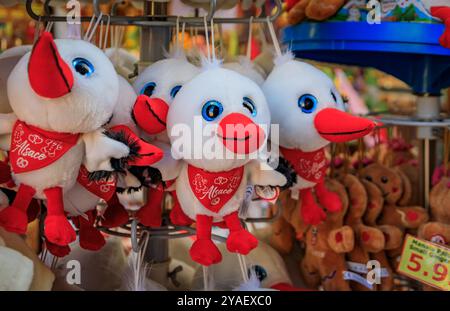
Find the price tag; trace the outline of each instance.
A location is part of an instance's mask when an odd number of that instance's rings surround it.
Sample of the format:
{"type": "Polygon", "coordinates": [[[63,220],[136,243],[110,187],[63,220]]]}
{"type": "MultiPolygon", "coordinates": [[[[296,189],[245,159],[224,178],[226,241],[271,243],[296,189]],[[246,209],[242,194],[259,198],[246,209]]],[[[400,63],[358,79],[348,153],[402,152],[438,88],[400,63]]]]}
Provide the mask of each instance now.
{"type": "Polygon", "coordinates": [[[450,291],[450,278],[449,274],[450,266],[450,249],[444,246],[440,245],[414,237],[410,235],[407,235],[404,244],[403,249],[398,268],[398,272],[404,275],[417,280],[428,285],[447,291],[450,291]]]}

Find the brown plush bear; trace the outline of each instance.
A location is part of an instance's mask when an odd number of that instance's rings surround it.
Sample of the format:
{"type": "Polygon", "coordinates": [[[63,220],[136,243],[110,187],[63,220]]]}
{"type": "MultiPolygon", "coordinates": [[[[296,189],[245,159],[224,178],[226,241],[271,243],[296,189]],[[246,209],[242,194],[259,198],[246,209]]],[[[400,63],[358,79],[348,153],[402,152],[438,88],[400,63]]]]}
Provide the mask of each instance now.
{"type": "MultiPolygon", "coordinates": [[[[341,178],[341,181],[346,188],[349,196],[350,202],[345,219],[345,224],[349,226],[353,229],[355,236],[355,244],[353,250],[347,254],[349,273],[354,273],[359,272],[364,273],[364,268],[371,259],[369,253],[377,253],[383,250],[385,246],[385,238],[383,233],[379,228],[368,226],[363,223],[363,218],[367,208],[369,199],[364,185],[355,175],[347,174],[341,178]],[[362,270],[357,269],[358,267],[362,270]]],[[[366,283],[362,284],[352,279],[350,283],[352,289],[360,291],[376,290],[376,286],[374,283],[371,287],[366,283]]]]}
{"type": "Polygon", "coordinates": [[[298,24],[307,18],[312,20],[321,21],[328,19],[332,16],[345,4],[346,0],[300,0],[298,1],[289,1],[288,8],[288,23],[292,25],[298,24]]]}
{"type": "MultiPolygon", "coordinates": [[[[432,189],[430,193],[430,208],[432,221],[424,224],[419,228],[418,235],[420,238],[444,245],[450,246],[450,177],[443,177],[432,189]]],[[[424,286],[424,290],[434,290],[434,288],[428,286],[424,286]]]]}
{"type": "Polygon", "coordinates": [[[283,192],[280,196],[280,202],[283,207],[283,216],[281,221],[278,225],[279,235],[275,234],[272,238],[271,244],[278,249],[282,249],[285,252],[289,251],[292,246],[292,231],[290,234],[289,229],[281,229],[281,226],[288,227],[287,224],[293,227],[297,238],[303,242],[305,249],[305,255],[301,262],[300,267],[301,273],[305,282],[308,287],[317,289],[321,286],[326,290],[335,290],[346,291],[351,290],[348,282],[344,280],[343,273],[346,269],[344,253],[351,251],[354,245],[354,238],[352,228],[343,225],[343,219],[348,206],[348,197],[346,192],[344,186],[335,180],[327,180],[326,185],[329,190],[338,193],[343,205],[343,211],[336,213],[329,213],[325,221],[316,226],[308,226],[304,224],[299,216],[300,212],[301,204],[291,198],[289,191],[283,192]]]}
{"type": "Polygon", "coordinates": [[[390,225],[381,225],[377,226],[377,219],[382,212],[384,207],[384,198],[381,189],[373,183],[362,178],[362,182],[366,190],[368,197],[368,202],[367,209],[364,216],[364,222],[370,226],[376,227],[383,232],[385,239],[385,248],[379,252],[375,252],[370,255],[371,259],[376,260],[380,263],[380,268],[382,269],[381,282],[378,286],[378,290],[385,291],[389,291],[393,289],[394,285],[393,271],[385,252],[387,250],[397,249],[401,246],[403,239],[403,232],[397,227],[390,225]]]}
{"type": "MultiPolygon", "coordinates": [[[[418,229],[420,225],[428,221],[429,216],[426,210],[419,206],[406,206],[410,200],[412,192],[411,185],[407,177],[398,169],[389,168],[381,164],[373,163],[361,170],[361,177],[366,179],[372,182],[378,186],[382,192],[385,200],[385,205],[378,221],[378,225],[391,225],[396,227],[404,232],[418,229]]],[[[389,251],[388,255],[395,271],[398,263],[397,261],[401,252],[401,247],[389,251]]]]}

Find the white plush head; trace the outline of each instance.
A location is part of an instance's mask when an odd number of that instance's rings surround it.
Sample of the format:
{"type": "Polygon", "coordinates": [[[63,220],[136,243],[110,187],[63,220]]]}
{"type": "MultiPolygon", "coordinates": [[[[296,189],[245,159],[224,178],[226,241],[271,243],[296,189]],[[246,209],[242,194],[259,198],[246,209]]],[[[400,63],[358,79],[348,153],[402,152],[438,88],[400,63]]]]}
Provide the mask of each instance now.
{"type": "Polygon", "coordinates": [[[185,57],[177,57],[175,58],[169,58],[158,61],[146,68],[138,77],[133,85],[134,90],[139,96],[136,102],[133,113],[137,124],[149,135],[161,134],[158,136],[166,136],[166,121],[168,109],[177,94],[184,84],[188,82],[200,72],[200,69],[187,61],[185,57]]]}
{"type": "Polygon", "coordinates": [[[300,149],[304,151],[315,151],[327,145],[330,141],[341,142],[364,136],[373,129],[374,123],[364,119],[351,116],[343,112],[344,108],[343,101],[329,77],[324,73],[311,65],[292,59],[290,55],[285,55],[276,61],[276,65],[262,87],[270,108],[272,117],[272,124],[279,124],[279,144],[283,147],[291,149],[300,149]]]}
{"type": "Polygon", "coordinates": [[[254,155],[267,141],[268,131],[267,127],[270,123],[270,113],[264,95],[256,83],[246,77],[227,69],[216,67],[207,69],[189,82],[182,88],[174,100],[169,110],[167,121],[167,127],[174,155],[183,159],[194,166],[213,172],[229,170],[245,164],[248,160],[250,154],[254,155]],[[180,129],[188,129],[190,133],[176,133],[180,129]],[[180,143],[188,148],[180,148],[180,143]],[[218,147],[211,150],[211,145],[218,147]]]}
{"type": "Polygon", "coordinates": [[[100,127],[110,119],[118,97],[119,82],[112,64],[102,51],[90,43],[80,40],[65,39],[53,40],[49,33],[43,33],[35,45],[32,52],[27,54],[22,58],[9,76],[7,88],[9,101],[13,110],[19,119],[27,123],[49,131],[73,133],[82,133],[91,131],[100,127]]]}

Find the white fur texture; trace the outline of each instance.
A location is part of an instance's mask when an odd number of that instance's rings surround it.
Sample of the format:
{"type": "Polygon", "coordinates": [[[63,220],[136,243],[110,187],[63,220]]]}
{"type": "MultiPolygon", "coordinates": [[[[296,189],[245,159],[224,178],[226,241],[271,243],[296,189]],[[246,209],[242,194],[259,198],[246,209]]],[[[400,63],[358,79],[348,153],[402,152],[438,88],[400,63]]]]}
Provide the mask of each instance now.
{"type": "Polygon", "coordinates": [[[264,77],[261,73],[261,72],[257,70],[256,65],[247,58],[248,57],[240,56],[238,62],[232,62],[223,64],[223,68],[226,68],[237,72],[249,78],[255,82],[257,84],[261,86],[264,82],[264,77]]]}
{"type": "Polygon", "coordinates": [[[31,284],[33,278],[34,272],[34,266],[32,261],[17,251],[4,246],[0,246],[0,291],[24,291],[28,290],[31,284]]]}
{"type": "Polygon", "coordinates": [[[314,119],[318,112],[328,107],[335,108],[343,108],[342,100],[333,83],[327,75],[313,66],[296,60],[290,60],[275,67],[262,86],[265,95],[271,111],[273,125],[278,123],[280,136],[279,145],[287,148],[298,149],[305,151],[314,151],[326,146],[329,142],[322,138],[318,133],[314,125],[314,119]],[[298,101],[301,96],[306,94],[310,94],[316,97],[318,101],[317,109],[313,112],[309,114],[303,112],[298,105],[298,101]],[[337,102],[333,100],[332,92],[337,96],[337,102]]]}

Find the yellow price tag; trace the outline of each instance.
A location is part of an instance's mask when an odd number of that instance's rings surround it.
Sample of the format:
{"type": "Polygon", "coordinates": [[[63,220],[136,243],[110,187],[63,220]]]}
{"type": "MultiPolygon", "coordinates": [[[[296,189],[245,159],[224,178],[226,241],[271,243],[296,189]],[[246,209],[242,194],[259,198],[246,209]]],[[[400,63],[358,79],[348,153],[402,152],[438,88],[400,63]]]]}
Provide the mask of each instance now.
{"type": "Polygon", "coordinates": [[[449,274],[450,266],[450,249],[444,246],[440,245],[424,240],[417,238],[411,235],[407,235],[403,246],[403,250],[397,272],[426,284],[446,291],[450,291],[450,278],[449,274]]]}

